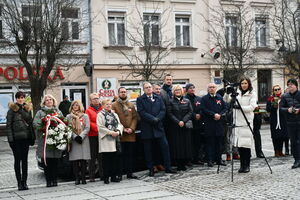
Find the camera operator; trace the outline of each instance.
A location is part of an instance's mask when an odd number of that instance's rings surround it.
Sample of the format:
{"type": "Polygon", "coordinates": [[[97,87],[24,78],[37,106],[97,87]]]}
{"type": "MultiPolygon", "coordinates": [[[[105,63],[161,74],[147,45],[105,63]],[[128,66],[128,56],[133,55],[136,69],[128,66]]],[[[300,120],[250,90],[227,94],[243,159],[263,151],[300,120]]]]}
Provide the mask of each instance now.
{"type": "MultiPolygon", "coordinates": [[[[256,95],[253,91],[252,85],[250,79],[247,77],[242,77],[239,82],[239,93],[236,98],[240,105],[239,107],[236,101],[234,107],[233,115],[234,119],[233,120],[236,126],[233,131],[234,137],[233,145],[238,147],[239,152],[240,156],[240,169],[237,171],[240,173],[248,173],[250,170],[250,164],[251,150],[253,139],[252,133],[247,124],[247,122],[242,113],[242,109],[244,113],[251,126],[253,125],[254,114],[254,110],[257,106],[257,99],[256,95]]],[[[227,99],[231,100],[231,97],[227,99]]]]}
{"type": "Polygon", "coordinates": [[[289,92],[284,94],[281,99],[280,104],[280,110],[284,112],[286,114],[286,118],[288,127],[288,131],[291,141],[291,146],[292,154],[295,160],[294,165],[293,163],[292,169],[300,167],[300,145],[299,141],[300,139],[300,116],[299,112],[300,108],[300,91],[298,91],[298,83],[296,79],[289,79],[287,82],[287,87],[288,85],[289,92]]]}

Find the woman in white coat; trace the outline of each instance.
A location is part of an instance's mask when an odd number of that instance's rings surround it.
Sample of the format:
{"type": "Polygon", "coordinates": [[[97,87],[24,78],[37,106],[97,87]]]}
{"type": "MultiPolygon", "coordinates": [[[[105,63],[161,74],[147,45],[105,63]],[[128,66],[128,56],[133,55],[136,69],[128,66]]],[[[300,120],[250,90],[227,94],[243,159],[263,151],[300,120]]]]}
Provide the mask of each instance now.
{"type": "Polygon", "coordinates": [[[256,95],[253,91],[252,85],[250,79],[244,76],[239,82],[239,89],[237,99],[242,107],[239,107],[235,102],[233,113],[234,121],[233,121],[236,126],[233,131],[234,137],[233,145],[237,147],[239,151],[240,157],[240,166],[239,173],[248,173],[250,170],[250,165],[251,149],[253,142],[253,136],[251,131],[247,124],[247,123],[242,113],[241,109],[243,110],[245,115],[251,126],[253,125],[254,111],[257,106],[257,99],[256,95]]]}
{"type": "Polygon", "coordinates": [[[111,182],[121,182],[116,178],[118,170],[118,160],[117,151],[121,150],[117,147],[120,147],[119,138],[123,132],[123,126],[120,122],[118,115],[112,111],[112,101],[108,99],[102,101],[103,110],[97,114],[97,125],[99,133],[99,151],[102,155],[104,183],[107,184],[109,183],[109,177],[111,177],[111,182]]]}

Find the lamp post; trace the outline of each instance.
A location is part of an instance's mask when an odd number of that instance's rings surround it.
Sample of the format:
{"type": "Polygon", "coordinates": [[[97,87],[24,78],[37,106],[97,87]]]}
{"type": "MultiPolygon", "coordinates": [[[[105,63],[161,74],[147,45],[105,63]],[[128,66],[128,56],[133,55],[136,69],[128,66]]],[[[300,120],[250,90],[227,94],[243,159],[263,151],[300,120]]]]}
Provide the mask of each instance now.
{"type": "Polygon", "coordinates": [[[91,94],[93,91],[93,66],[92,62],[88,59],[85,64],[84,67],[85,74],[89,77],[90,77],[90,90],[91,94]]]}

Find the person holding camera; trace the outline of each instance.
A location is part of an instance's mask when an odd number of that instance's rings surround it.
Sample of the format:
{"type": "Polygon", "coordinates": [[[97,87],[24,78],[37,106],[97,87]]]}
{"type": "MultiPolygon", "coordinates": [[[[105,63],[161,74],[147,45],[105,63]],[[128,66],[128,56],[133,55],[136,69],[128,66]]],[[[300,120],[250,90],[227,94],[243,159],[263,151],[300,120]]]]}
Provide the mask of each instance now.
{"type": "Polygon", "coordinates": [[[253,90],[251,82],[248,77],[244,77],[240,79],[238,89],[239,93],[237,95],[236,100],[240,103],[240,107],[236,101],[234,105],[233,116],[233,121],[236,126],[233,131],[234,135],[234,139],[233,144],[234,146],[238,147],[239,152],[240,156],[240,169],[237,171],[240,173],[246,173],[250,172],[250,167],[251,149],[253,142],[253,135],[249,127],[248,127],[246,119],[243,117],[243,111],[247,119],[251,126],[253,126],[254,115],[254,111],[257,106],[257,96],[253,90]]]}
{"type": "Polygon", "coordinates": [[[287,85],[289,89],[289,92],[284,94],[281,99],[280,104],[280,110],[284,112],[286,116],[287,127],[291,142],[291,146],[292,154],[295,160],[293,166],[292,164],[292,169],[299,168],[300,166],[300,141],[299,143],[300,137],[300,92],[298,89],[298,83],[296,79],[290,79],[287,81],[287,85]]]}
{"type": "Polygon", "coordinates": [[[216,93],[217,89],[216,84],[212,83],[208,83],[208,94],[202,97],[200,106],[203,114],[205,127],[206,154],[207,162],[209,167],[213,167],[214,160],[218,165],[226,165],[224,161],[221,159],[223,144],[224,146],[224,126],[222,117],[226,112],[226,105],[224,101],[222,96],[216,93]]]}
{"type": "Polygon", "coordinates": [[[90,146],[89,142],[88,133],[90,129],[90,122],[87,114],[84,113],[84,108],[82,104],[79,100],[75,100],[71,104],[69,113],[66,118],[69,122],[71,126],[73,131],[72,136],[72,142],[70,147],[69,160],[72,161],[74,176],[75,174],[75,185],[80,184],[80,179],[79,174],[81,174],[81,178],[82,184],[86,184],[86,176],[87,160],[91,160],[90,150],[90,146]]]}
{"type": "Polygon", "coordinates": [[[179,85],[174,85],[172,91],[174,97],[170,101],[168,106],[168,110],[167,114],[171,120],[170,122],[171,126],[170,125],[171,133],[169,142],[170,144],[170,149],[172,157],[176,162],[178,171],[185,171],[187,162],[192,159],[192,148],[191,131],[193,127],[192,120],[191,120],[193,113],[193,109],[190,101],[183,97],[183,88],[179,85]]]}
{"type": "Polygon", "coordinates": [[[6,126],[7,134],[9,145],[13,151],[14,159],[14,166],[15,174],[18,184],[18,190],[28,190],[27,182],[28,170],[28,157],[29,145],[33,146],[35,139],[35,134],[32,128],[32,105],[25,103],[26,94],[20,91],[15,94],[16,103],[9,103],[9,109],[7,113],[7,121],[6,126]]]}

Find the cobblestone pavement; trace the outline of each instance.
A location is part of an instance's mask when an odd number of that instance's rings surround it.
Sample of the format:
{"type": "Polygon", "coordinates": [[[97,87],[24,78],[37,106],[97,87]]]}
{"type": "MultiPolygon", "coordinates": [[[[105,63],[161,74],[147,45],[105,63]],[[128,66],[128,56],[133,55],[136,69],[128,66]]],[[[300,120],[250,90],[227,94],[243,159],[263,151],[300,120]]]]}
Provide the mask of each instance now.
{"type": "Polygon", "coordinates": [[[156,174],[154,178],[148,177],[146,171],[137,173],[140,178],[137,180],[123,180],[122,183],[105,185],[101,182],[89,183],[85,185],[76,186],[71,182],[60,183],[59,187],[53,188],[45,188],[43,175],[39,169],[37,169],[34,156],[34,147],[30,152],[29,182],[30,190],[26,191],[16,191],[15,186],[16,184],[12,166],[13,162],[13,157],[8,147],[5,151],[0,139],[0,147],[1,151],[0,156],[0,200],[9,199],[86,199],[173,199],[238,199],[300,199],[300,168],[292,170],[293,158],[289,156],[278,158],[273,157],[273,149],[268,126],[263,126],[261,131],[263,144],[263,150],[274,173],[271,174],[264,159],[255,158],[255,154],[252,150],[251,172],[247,174],[238,174],[239,161],[234,161],[234,181],[231,183],[231,167],[230,163],[225,167],[221,167],[218,175],[217,171],[217,167],[210,168],[206,166],[198,166],[190,168],[186,171],[171,175],[165,175],[164,172],[156,174]]]}

